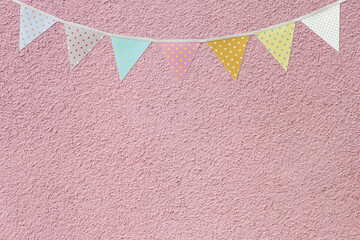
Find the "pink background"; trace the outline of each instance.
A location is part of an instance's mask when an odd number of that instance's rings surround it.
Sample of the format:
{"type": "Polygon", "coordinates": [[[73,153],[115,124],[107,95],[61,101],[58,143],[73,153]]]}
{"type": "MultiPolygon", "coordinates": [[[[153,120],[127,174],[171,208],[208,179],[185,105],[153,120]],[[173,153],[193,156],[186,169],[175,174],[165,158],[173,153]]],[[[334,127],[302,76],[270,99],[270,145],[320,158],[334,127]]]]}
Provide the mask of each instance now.
{"type": "MultiPolygon", "coordinates": [[[[359,0],[350,0],[341,6],[341,41],[339,54],[302,23],[296,25],[289,69],[286,73],[255,36],[250,37],[238,81],[234,82],[208,45],[201,45],[183,84],[174,80],[157,44],[152,44],[121,84],[119,80],[110,39],[105,37],[72,73],[70,69],[63,24],[57,24],[20,53],[18,52],[19,6],[7,0],[1,1],[0,84],[0,239],[360,239],[360,80],[360,53],[359,0]]],[[[111,0],[85,1],[26,0],[33,6],[65,19],[107,31],[139,36],[170,38],[202,38],[248,31],[287,21],[325,6],[335,0],[310,1],[300,0],[209,1],[193,0],[119,1],[111,0]]]]}

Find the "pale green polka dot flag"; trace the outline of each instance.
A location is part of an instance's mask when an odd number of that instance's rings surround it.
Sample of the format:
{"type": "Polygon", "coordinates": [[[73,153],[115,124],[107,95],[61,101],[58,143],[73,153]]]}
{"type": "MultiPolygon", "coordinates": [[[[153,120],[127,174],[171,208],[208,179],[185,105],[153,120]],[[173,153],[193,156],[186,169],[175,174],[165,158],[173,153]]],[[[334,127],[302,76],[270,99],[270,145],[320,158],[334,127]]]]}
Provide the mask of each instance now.
{"type": "Polygon", "coordinates": [[[257,37],[284,69],[287,71],[290,55],[295,26],[295,22],[290,24],[286,25],[256,34],[257,37]]]}
{"type": "Polygon", "coordinates": [[[123,80],[134,65],[145,51],[150,44],[151,42],[147,41],[137,40],[132,40],[120,38],[112,37],[111,38],[114,52],[121,81],[123,80]]]}
{"type": "Polygon", "coordinates": [[[336,50],[339,51],[339,39],[340,17],[340,4],[333,7],[301,21],[317,34],[330,45],[336,50]]]}

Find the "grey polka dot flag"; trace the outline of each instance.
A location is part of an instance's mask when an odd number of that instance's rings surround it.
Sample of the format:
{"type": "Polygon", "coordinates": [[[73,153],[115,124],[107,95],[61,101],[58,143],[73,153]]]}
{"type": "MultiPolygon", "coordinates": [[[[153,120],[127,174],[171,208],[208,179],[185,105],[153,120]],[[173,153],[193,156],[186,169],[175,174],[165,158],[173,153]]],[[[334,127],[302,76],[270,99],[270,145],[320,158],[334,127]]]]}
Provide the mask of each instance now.
{"type": "Polygon", "coordinates": [[[100,42],[104,35],[90,31],[85,29],[79,28],[65,24],[65,30],[67,41],[69,56],[71,69],[75,68],[75,67],[91,50],[99,42],[100,42]]]}
{"type": "Polygon", "coordinates": [[[336,50],[339,51],[339,39],[340,17],[340,4],[335,6],[308,18],[301,21],[317,34],[330,45],[336,50]]]}

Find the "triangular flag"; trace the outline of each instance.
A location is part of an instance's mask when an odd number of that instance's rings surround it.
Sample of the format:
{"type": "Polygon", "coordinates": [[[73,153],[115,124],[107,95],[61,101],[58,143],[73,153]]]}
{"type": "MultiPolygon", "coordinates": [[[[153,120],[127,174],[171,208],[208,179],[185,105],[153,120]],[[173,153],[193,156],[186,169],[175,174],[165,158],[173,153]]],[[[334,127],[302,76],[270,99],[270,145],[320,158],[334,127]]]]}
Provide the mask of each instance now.
{"type": "Polygon", "coordinates": [[[98,42],[100,42],[104,35],[97,33],[84,29],[76,27],[66,24],[64,24],[67,41],[68,50],[71,67],[71,69],[75,68],[75,67],[91,50],[98,42]]]}
{"type": "Polygon", "coordinates": [[[128,73],[144,52],[150,44],[151,42],[148,41],[136,40],[125,39],[121,38],[111,37],[114,52],[121,81],[123,80],[128,73]]]}
{"type": "Polygon", "coordinates": [[[301,21],[312,30],[330,45],[336,50],[339,51],[339,40],[340,18],[340,4],[333,7],[301,21]]]}
{"type": "Polygon", "coordinates": [[[293,37],[294,33],[295,23],[290,24],[286,25],[256,34],[258,38],[281,65],[287,72],[291,49],[293,37]]]}
{"type": "Polygon", "coordinates": [[[21,50],[38,37],[44,32],[57,22],[56,20],[52,18],[45,14],[40,13],[34,10],[28,8],[21,5],[20,8],[20,42],[19,49],[21,50]]]}
{"type": "Polygon", "coordinates": [[[161,43],[161,48],[166,60],[171,68],[176,80],[178,80],[181,84],[195,56],[200,44],[199,42],[175,42],[173,43],[161,43]]]}
{"type": "Polygon", "coordinates": [[[249,36],[242,36],[244,37],[239,37],[226,39],[207,42],[211,48],[217,56],[233,78],[235,80],[237,79],[240,68],[243,58],[247,44],[249,36]]]}

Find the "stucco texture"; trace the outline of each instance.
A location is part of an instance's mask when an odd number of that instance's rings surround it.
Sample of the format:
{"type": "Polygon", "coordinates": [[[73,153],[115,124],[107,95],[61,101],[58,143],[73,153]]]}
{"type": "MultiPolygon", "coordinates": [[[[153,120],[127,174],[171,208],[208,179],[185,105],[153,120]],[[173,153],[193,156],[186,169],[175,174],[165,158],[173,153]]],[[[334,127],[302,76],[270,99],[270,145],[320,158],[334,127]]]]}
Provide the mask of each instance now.
{"type": "MultiPolygon", "coordinates": [[[[238,81],[234,81],[206,43],[201,45],[184,82],[180,85],[173,77],[157,43],[151,45],[121,84],[119,79],[110,39],[105,37],[74,71],[70,71],[64,26],[58,23],[22,51],[18,52],[19,6],[8,0],[1,0],[0,12],[0,239],[337,239],[360,240],[360,26],[359,21],[360,1],[351,0],[341,5],[340,53],[336,51],[302,23],[296,25],[288,73],[284,71],[256,37],[250,37],[238,81]]],[[[186,0],[120,1],[110,0],[84,1],[26,0],[28,4],[64,19],[110,32],[158,38],[203,38],[249,31],[290,20],[330,4],[334,0],[290,0],[218,1],[186,0]]]]}

